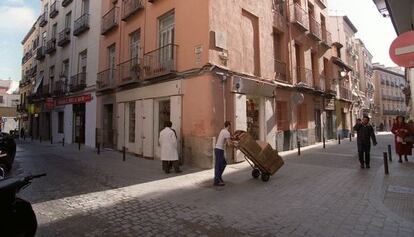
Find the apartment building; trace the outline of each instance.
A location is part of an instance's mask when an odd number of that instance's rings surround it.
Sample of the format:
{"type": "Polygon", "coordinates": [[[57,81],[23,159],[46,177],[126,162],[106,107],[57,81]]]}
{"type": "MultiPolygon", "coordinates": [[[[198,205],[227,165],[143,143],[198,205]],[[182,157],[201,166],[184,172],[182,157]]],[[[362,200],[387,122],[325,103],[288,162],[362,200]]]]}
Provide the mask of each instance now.
{"type": "Polygon", "coordinates": [[[395,119],[399,115],[406,117],[408,117],[408,106],[409,96],[405,92],[409,87],[404,73],[401,69],[395,68],[388,68],[378,64],[373,64],[373,78],[376,89],[375,92],[375,111],[374,122],[378,129],[390,130],[395,119]]]}
{"type": "Polygon", "coordinates": [[[95,147],[96,115],[96,106],[95,87],[98,68],[98,58],[100,27],[101,22],[100,18],[101,6],[100,1],[80,0],[64,0],[60,1],[48,0],[41,0],[42,12],[37,23],[40,44],[36,51],[37,69],[38,73],[32,95],[29,101],[38,120],[38,125],[32,126],[34,136],[38,132],[40,138],[45,140],[53,138],[57,142],[63,140],[67,143],[83,143],[89,146],[95,147]]]}
{"type": "Polygon", "coordinates": [[[354,117],[353,119],[352,112],[355,105],[353,102],[358,95],[355,87],[358,83],[358,79],[356,71],[357,69],[357,56],[354,42],[355,38],[354,36],[357,31],[356,27],[352,23],[347,16],[330,16],[330,20],[331,22],[330,27],[332,34],[334,47],[332,47],[332,61],[334,64],[333,71],[334,79],[338,88],[338,93],[336,97],[335,111],[336,119],[336,125],[337,135],[344,137],[347,137],[352,128],[354,117]]]}
{"type": "MultiPolygon", "coordinates": [[[[218,133],[227,119],[233,122],[233,130],[247,130],[254,138],[268,142],[274,147],[283,150],[295,148],[299,138],[303,146],[321,141],[327,130],[334,136],[334,97],[336,93],[332,80],[331,43],[326,2],[322,0],[296,1],[264,1],[260,5],[246,0],[230,1],[206,0],[183,1],[154,1],[127,0],[123,1],[102,1],[101,35],[99,61],[99,71],[97,79],[97,140],[102,146],[118,149],[125,147],[127,151],[145,157],[159,159],[158,135],[165,121],[171,120],[178,137],[181,156],[186,163],[191,163],[201,167],[211,167],[213,160],[212,150],[218,133]]],[[[232,160],[237,161],[243,158],[237,153],[231,153],[232,160]]]]}
{"type": "Polygon", "coordinates": [[[0,131],[8,133],[12,130],[18,129],[18,122],[17,113],[16,109],[19,104],[19,94],[17,88],[17,82],[10,79],[8,80],[0,80],[0,131]]]}
{"type": "Polygon", "coordinates": [[[30,108],[28,99],[32,94],[34,86],[37,76],[38,72],[37,67],[37,60],[35,59],[36,51],[39,45],[39,32],[38,21],[36,21],[31,28],[24,38],[21,43],[23,50],[21,80],[19,84],[20,102],[21,103],[17,106],[17,110],[19,119],[19,127],[22,128],[22,127],[27,131],[31,131],[32,125],[37,123],[37,117],[33,116],[36,114],[33,110],[33,106],[30,108]]]}
{"type": "Polygon", "coordinates": [[[356,86],[358,95],[356,100],[354,101],[356,105],[355,106],[354,113],[353,117],[358,118],[356,117],[362,118],[362,116],[367,115],[370,117],[373,117],[374,100],[374,85],[372,79],[373,72],[372,67],[372,59],[373,57],[361,39],[355,39],[355,46],[357,54],[357,61],[356,72],[357,82],[356,86]]]}

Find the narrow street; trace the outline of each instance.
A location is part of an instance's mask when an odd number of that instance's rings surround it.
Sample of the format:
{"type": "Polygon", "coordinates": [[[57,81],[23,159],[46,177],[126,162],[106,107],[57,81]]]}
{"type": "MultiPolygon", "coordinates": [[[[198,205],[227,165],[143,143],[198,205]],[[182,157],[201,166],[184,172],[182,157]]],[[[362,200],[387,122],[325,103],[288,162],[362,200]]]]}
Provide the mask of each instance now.
{"type": "Polygon", "coordinates": [[[227,186],[217,188],[212,186],[213,170],[201,170],[184,167],[184,173],[163,175],[160,162],[128,156],[123,163],[121,153],[105,150],[99,155],[93,150],[82,147],[80,152],[75,146],[24,141],[19,141],[13,174],[48,172],[47,176],[34,182],[20,194],[32,202],[39,221],[38,236],[314,236],[414,236],[414,162],[411,156],[408,163],[398,164],[395,153],[390,164],[390,175],[384,176],[383,153],[394,138],[389,134],[378,134],[378,147],[373,147],[371,169],[362,171],[357,160],[355,141],[343,140],[339,146],[336,141],[328,142],[325,150],[320,145],[303,149],[300,157],[294,152],[281,153],[287,163],[266,183],[252,178],[250,168],[246,162],[227,166],[224,176],[227,186]]]}

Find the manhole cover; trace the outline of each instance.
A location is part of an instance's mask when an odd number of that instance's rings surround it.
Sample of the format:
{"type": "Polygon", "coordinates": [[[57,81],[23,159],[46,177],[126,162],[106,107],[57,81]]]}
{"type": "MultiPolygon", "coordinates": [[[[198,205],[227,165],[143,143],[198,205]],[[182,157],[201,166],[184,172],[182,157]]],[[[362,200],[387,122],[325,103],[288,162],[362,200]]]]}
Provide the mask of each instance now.
{"type": "Polygon", "coordinates": [[[405,187],[399,186],[395,186],[392,185],[388,186],[388,192],[398,193],[409,194],[414,194],[414,188],[405,187]]]}

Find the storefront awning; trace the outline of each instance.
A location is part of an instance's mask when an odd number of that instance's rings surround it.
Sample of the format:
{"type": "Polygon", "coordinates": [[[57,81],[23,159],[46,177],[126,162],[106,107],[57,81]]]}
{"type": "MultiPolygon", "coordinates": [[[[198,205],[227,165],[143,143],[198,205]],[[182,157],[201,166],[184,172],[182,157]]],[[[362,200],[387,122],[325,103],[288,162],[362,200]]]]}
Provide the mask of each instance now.
{"type": "Polygon", "coordinates": [[[43,80],[44,76],[43,75],[41,76],[38,78],[37,78],[35,86],[33,89],[32,94],[36,94],[37,91],[39,87],[43,80]]]}

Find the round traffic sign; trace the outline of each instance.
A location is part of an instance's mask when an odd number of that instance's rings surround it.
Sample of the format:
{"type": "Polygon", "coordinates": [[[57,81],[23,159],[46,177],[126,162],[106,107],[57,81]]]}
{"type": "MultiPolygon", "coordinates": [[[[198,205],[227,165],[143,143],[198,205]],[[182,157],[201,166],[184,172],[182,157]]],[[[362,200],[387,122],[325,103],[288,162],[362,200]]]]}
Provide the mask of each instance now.
{"type": "Polygon", "coordinates": [[[390,47],[389,52],[390,56],[394,63],[395,63],[399,66],[407,68],[411,68],[414,67],[414,31],[409,31],[402,34],[395,39],[392,43],[390,47]]]}

